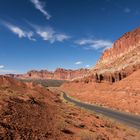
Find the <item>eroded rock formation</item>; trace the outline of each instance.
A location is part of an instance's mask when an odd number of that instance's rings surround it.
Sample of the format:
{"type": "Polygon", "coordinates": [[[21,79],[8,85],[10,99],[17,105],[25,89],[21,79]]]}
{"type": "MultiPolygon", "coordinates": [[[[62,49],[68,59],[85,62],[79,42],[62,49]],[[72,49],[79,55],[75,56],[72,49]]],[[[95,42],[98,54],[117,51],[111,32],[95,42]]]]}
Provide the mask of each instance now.
{"type": "Polygon", "coordinates": [[[130,32],[125,33],[125,34],[116,41],[112,47],[104,51],[99,60],[96,64],[85,77],[80,79],[76,79],[75,82],[79,82],[80,81],[85,83],[94,82],[100,82],[104,81],[111,82],[111,83],[119,81],[123,79],[131,74],[135,71],[139,69],[140,69],[140,27],[130,32]]]}
{"type": "Polygon", "coordinates": [[[71,80],[79,77],[83,77],[83,75],[87,74],[89,70],[90,69],[86,69],[70,70],[69,68],[69,70],[61,68],[59,68],[54,71],[42,70],[38,71],[34,70],[27,72],[27,74],[23,74],[15,76],[14,77],[20,78],[25,79],[23,78],[27,79],[29,78],[32,79],[49,79],[64,80],[71,80]]]}
{"type": "Polygon", "coordinates": [[[120,38],[116,41],[112,47],[112,48],[105,50],[101,57],[94,68],[91,71],[91,72],[94,76],[95,80],[99,82],[104,81],[115,82],[120,80],[126,77],[131,74],[135,71],[139,69],[140,69],[140,27],[130,32],[126,33],[120,38]]]}

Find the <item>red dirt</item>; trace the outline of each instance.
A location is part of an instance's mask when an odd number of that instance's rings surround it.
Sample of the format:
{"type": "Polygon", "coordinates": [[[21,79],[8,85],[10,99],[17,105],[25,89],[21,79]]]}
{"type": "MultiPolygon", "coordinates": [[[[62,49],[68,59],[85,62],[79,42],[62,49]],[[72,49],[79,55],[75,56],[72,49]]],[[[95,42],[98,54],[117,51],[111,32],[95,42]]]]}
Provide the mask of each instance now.
{"type": "Polygon", "coordinates": [[[34,84],[30,83],[23,83],[13,79],[1,76],[0,79],[0,139],[5,140],[10,140],[14,139],[19,140],[46,140],[44,139],[51,140],[93,140],[91,139],[100,140],[124,140],[124,138],[127,140],[138,140],[139,136],[139,132],[130,129],[115,122],[104,120],[100,117],[96,115],[65,103],[60,100],[60,92],[55,89],[47,89],[39,85],[34,84]]]}
{"type": "Polygon", "coordinates": [[[137,71],[133,73],[133,74],[122,80],[113,84],[103,83],[87,83],[87,84],[79,82],[80,83],[71,83],[65,84],[60,88],[70,94],[70,96],[81,100],[86,102],[93,103],[100,105],[106,106],[111,108],[118,109],[123,111],[130,112],[138,114],[140,114],[140,107],[139,109],[140,101],[140,70],[137,71]]]}

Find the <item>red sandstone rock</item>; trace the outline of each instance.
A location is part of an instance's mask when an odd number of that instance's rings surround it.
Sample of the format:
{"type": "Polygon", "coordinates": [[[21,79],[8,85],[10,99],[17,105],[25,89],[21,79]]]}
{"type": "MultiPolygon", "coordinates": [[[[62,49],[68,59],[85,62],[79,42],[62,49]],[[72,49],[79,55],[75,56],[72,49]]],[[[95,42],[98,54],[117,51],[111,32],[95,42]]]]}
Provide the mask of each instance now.
{"type": "Polygon", "coordinates": [[[81,101],[82,101],[95,104],[102,105],[106,107],[112,108],[114,109],[137,114],[140,114],[140,106],[139,108],[140,102],[140,70],[137,70],[130,75],[125,78],[124,79],[113,84],[107,83],[94,83],[96,82],[85,83],[81,82],[77,83],[65,83],[61,86],[61,90],[66,91],[64,92],[69,93],[69,95],[81,101]]]}
{"type": "MultiPolygon", "coordinates": [[[[95,81],[102,82],[100,81],[105,81],[114,82],[118,81],[126,77],[131,74],[135,71],[139,69],[140,69],[140,27],[130,32],[126,33],[120,38],[116,41],[112,47],[112,48],[105,50],[101,57],[94,68],[91,69],[91,73],[94,75],[95,81]]],[[[90,75],[89,77],[91,77],[90,75]]]]}
{"type": "Polygon", "coordinates": [[[111,82],[115,82],[121,80],[126,77],[133,73],[135,71],[139,69],[140,69],[140,27],[130,32],[125,33],[125,34],[116,41],[112,47],[112,48],[105,50],[95,67],[94,67],[90,70],[86,69],[72,70],[68,70],[60,68],[56,69],[54,72],[45,70],[37,71],[33,70],[28,72],[27,74],[19,75],[8,75],[10,76],[19,78],[44,79],[48,79],[67,80],[71,80],[76,79],[75,82],[81,81],[86,83],[95,81],[98,82],[106,81],[111,82]]]}
{"type": "MultiPolygon", "coordinates": [[[[38,71],[34,70],[27,72],[27,74],[16,75],[12,75],[12,77],[21,78],[22,78],[29,79],[27,78],[34,79],[49,79],[64,80],[71,80],[79,77],[83,77],[83,75],[87,74],[89,70],[90,69],[86,69],[70,70],[69,68],[69,70],[61,68],[59,68],[54,71],[42,70],[38,71]]],[[[11,75],[8,75],[9,76],[11,77],[11,75]]]]}
{"type": "MultiPolygon", "coordinates": [[[[112,47],[112,48],[105,50],[99,61],[97,62],[96,66],[97,68],[103,65],[107,64],[107,65],[112,62],[116,61],[123,56],[127,55],[128,53],[133,51],[134,49],[139,48],[140,48],[140,27],[130,32],[125,33],[122,37],[117,40],[112,47]]],[[[140,52],[136,52],[139,54],[140,54],[140,52]]]]}

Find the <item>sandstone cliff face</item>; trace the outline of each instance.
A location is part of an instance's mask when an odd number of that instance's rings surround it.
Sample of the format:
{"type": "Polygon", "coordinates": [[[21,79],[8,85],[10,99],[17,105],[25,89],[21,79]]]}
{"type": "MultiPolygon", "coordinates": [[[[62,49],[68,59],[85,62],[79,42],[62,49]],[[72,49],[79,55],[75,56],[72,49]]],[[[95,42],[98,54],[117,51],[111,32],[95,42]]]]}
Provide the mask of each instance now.
{"type": "Polygon", "coordinates": [[[126,33],[120,38],[116,41],[112,47],[112,48],[105,50],[101,57],[94,68],[91,69],[89,76],[83,79],[82,80],[82,81],[87,82],[94,81],[99,82],[104,81],[115,82],[120,80],[126,77],[131,74],[135,71],[139,69],[140,69],[140,27],[130,32],[126,33]]]}
{"type": "Polygon", "coordinates": [[[100,82],[100,81],[105,80],[103,81],[115,82],[120,80],[131,74],[138,69],[140,69],[140,27],[130,32],[126,33],[120,38],[116,41],[112,47],[112,48],[106,50],[101,57],[94,68],[91,70],[93,71],[97,74],[93,76],[97,79],[96,80],[100,82]]]}
{"type": "Polygon", "coordinates": [[[34,79],[49,79],[64,80],[71,80],[75,78],[82,77],[83,77],[83,75],[87,74],[89,70],[90,69],[82,69],[74,70],[70,70],[59,68],[54,71],[43,70],[39,71],[32,70],[32,71],[27,72],[27,74],[19,75],[16,77],[20,78],[24,78],[29,79],[27,78],[34,79]]]}
{"type": "Polygon", "coordinates": [[[43,70],[39,71],[35,71],[35,70],[30,71],[26,74],[20,75],[9,75],[10,77],[23,78],[42,79],[48,79],[67,80],[71,80],[76,79],[75,81],[80,82],[78,81],[83,81],[86,83],[95,81],[98,82],[107,81],[112,83],[121,80],[131,74],[135,71],[139,69],[140,69],[140,27],[130,32],[125,33],[125,34],[116,41],[112,47],[112,48],[105,50],[95,67],[90,70],[89,69],[69,70],[59,68],[52,72],[52,71],[43,70]]]}
{"type": "MultiPolygon", "coordinates": [[[[131,52],[135,49],[139,47],[140,47],[140,27],[136,29],[131,32],[129,32],[125,33],[122,37],[117,40],[112,47],[112,48],[105,50],[99,61],[97,62],[96,67],[96,68],[101,67],[103,66],[101,65],[107,65],[115,61],[118,61],[118,59],[126,55],[131,52]]],[[[139,53],[138,51],[137,53],[139,53]]]]}

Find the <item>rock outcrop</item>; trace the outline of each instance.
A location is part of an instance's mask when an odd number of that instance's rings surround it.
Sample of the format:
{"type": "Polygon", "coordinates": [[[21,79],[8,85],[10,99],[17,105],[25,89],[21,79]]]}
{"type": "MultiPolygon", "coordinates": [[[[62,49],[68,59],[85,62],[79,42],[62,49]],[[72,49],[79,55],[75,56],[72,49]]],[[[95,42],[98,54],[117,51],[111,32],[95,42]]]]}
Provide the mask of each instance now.
{"type": "Polygon", "coordinates": [[[23,74],[14,76],[12,74],[12,77],[20,78],[25,79],[23,78],[28,79],[49,79],[64,80],[71,80],[77,78],[82,77],[86,74],[88,73],[89,69],[85,69],[71,70],[69,68],[69,70],[61,68],[59,68],[54,71],[42,70],[38,71],[34,70],[27,72],[27,74],[23,74]]]}
{"type": "Polygon", "coordinates": [[[116,41],[112,47],[104,51],[104,52],[99,60],[93,68],[89,70],[89,69],[68,70],[61,68],[56,69],[55,71],[51,71],[45,70],[37,71],[33,70],[28,72],[27,74],[17,75],[8,75],[11,77],[18,78],[43,79],[47,79],[66,80],[73,80],[77,82],[82,81],[86,83],[95,81],[98,82],[107,81],[112,83],[118,81],[119,81],[133,73],[135,71],[139,69],[140,69],[140,27],[130,32],[125,33],[125,34],[116,41]]]}
{"type": "MultiPolygon", "coordinates": [[[[139,69],[140,69],[140,27],[130,32],[126,33],[120,38],[116,41],[112,47],[104,51],[104,52],[94,68],[91,69],[91,72],[94,80],[99,82],[104,81],[115,82],[120,80],[126,77],[131,74],[135,71],[139,69]]],[[[91,74],[89,77],[91,78],[91,74]]]]}

